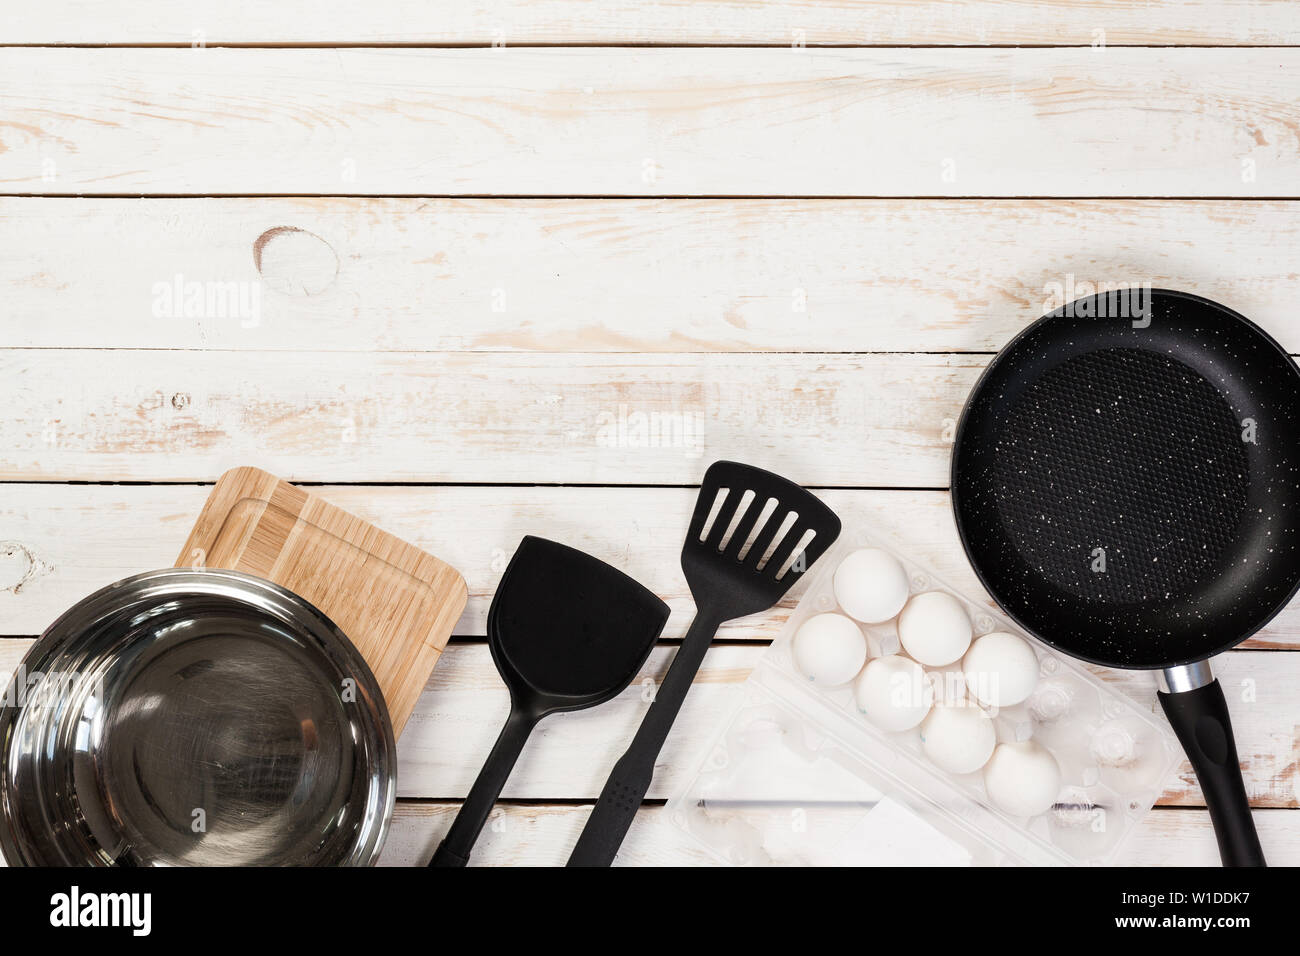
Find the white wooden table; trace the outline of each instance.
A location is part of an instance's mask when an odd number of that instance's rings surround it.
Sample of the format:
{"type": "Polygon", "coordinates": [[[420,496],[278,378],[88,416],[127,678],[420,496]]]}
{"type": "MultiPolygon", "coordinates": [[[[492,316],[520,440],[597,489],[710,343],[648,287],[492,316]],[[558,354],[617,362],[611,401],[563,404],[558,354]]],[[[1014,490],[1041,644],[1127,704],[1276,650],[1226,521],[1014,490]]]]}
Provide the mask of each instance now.
{"type": "MultiPolygon", "coordinates": [[[[486,608],[505,560],[525,532],[561,539],[618,564],[673,604],[666,638],[680,637],[692,611],[676,557],[699,475],[715,456],[753,461],[821,489],[846,518],[894,534],[949,579],[979,594],[948,517],[946,482],[951,426],[978,371],[1015,331],[1088,283],[1140,281],[1202,293],[1241,311],[1300,352],[1300,11],[1263,0],[1059,4],[1046,1],[486,0],[422,4],[396,0],[48,0],[5,10],[0,44],[0,667],[13,668],[32,637],[75,600],[124,574],[170,565],[213,480],[229,465],[253,463],[300,482],[459,566],[471,585],[470,605],[401,742],[400,803],[385,862],[420,863],[430,854],[494,738],[508,703],[482,640],[486,608]]],[[[644,706],[637,688],[597,711],[548,719],[524,755],[475,861],[560,863],[644,706]]],[[[1262,839],[1272,863],[1300,863],[1300,606],[1220,661],[1262,839]]],[[[658,815],[716,728],[727,686],[741,682],[789,609],[725,630],[683,712],[622,862],[704,862],[658,815]]],[[[1130,859],[1143,864],[1215,863],[1214,844],[1196,781],[1185,765],[1139,833],[1130,859]]],[[[1153,690],[1142,675],[1110,675],[1148,707],[1153,690]]],[[[645,675],[663,674],[668,646],[653,654],[645,675]]]]}

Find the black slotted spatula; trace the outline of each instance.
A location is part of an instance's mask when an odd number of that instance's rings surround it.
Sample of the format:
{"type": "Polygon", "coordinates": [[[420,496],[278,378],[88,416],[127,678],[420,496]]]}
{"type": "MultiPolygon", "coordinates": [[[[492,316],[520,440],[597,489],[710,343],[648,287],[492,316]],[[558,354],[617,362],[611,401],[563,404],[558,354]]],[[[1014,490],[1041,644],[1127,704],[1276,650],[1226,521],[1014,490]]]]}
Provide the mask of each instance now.
{"type": "Polygon", "coordinates": [[[472,848],[535,724],[549,714],[588,708],[612,699],[632,681],[654,646],[670,612],[666,604],[627,575],[585,553],[542,538],[526,536],[509,563],[489,609],[487,628],[492,657],[510,692],[511,708],[504,728],[456,818],[429,865],[439,867],[465,867],[472,848]]]}
{"type": "Polygon", "coordinates": [[[814,495],[786,479],[756,467],[721,460],[710,466],[704,477],[682,553],[681,563],[698,611],[632,743],[614,767],[567,864],[571,866],[606,866],[612,863],[651,782],[657,757],[716,632],[723,622],[772,608],[839,536],[841,525],[837,516],[814,495]]]}

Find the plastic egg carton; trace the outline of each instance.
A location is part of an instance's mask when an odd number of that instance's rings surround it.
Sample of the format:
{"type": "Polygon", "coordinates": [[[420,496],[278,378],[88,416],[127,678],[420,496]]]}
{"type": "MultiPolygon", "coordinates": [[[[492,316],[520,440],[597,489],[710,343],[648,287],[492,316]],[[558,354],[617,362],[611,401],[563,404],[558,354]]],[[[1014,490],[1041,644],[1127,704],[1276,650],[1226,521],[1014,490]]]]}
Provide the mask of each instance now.
{"type": "MultiPolygon", "coordinates": [[[[1113,862],[1182,759],[1176,740],[1165,722],[1073,661],[1027,635],[1010,620],[953,589],[891,543],[865,533],[845,533],[809,577],[804,595],[773,645],[756,666],[699,769],[667,806],[668,819],[724,862],[742,865],[1095,865],[1113,862]],[[1038,679],[1027,699],[1013,707],[991,708],[967,694],[961,706],[978,706],[992,718],[998,744],[1033,741],[1051,753],[1060,769],[1059,788],[1048,809],[1027,818],[1005,811],[986,792],[983,769],[954,775],[929,760],[922,743],[922,725],[894,733],[880,729],[858,710],[853,681],[828,688],[810,680],[796,665],[791,645],[800,627],[815,614],[844,613],[835,596],[832,576],[844,558],[861,547],[885,550],[901,564],[907,576],[909,601],[920,593],[942,590],[957,600],[969,615],[974,640],[997,630],[1025,638],[1038,660],[1038,679]]],[[[876,624],[855,623],[866,641],[868,660],[903,652],[895,618],[876,624]]],[[[938,700],[955,703],[964,685],[959,662],[925,671],[938,683],[938,700]]]]}

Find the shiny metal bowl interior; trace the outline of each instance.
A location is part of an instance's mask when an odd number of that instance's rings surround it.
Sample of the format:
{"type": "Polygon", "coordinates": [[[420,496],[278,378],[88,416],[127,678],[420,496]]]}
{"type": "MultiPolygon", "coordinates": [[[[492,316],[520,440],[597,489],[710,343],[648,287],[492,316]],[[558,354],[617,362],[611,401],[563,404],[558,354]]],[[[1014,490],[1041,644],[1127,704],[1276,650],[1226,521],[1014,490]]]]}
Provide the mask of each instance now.
{"type": "Polygon", "coordinates": [[[368,665],[344,634],[319,610],[278,585],[235,571],[176,569],[129,577],[86,598],[54,623],[28,653],[0,703],[0,847],[10,865],[363,865],[373,863],[382,847],[395,799],[395,742],[385,703],[368,665]]]}

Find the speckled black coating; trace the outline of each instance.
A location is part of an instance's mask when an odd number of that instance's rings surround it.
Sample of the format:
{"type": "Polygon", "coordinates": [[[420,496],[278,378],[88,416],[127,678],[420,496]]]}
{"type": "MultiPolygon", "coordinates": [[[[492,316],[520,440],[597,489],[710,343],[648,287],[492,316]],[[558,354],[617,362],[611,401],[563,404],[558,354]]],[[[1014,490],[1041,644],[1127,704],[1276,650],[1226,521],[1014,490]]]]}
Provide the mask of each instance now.
{"type": "Polygon", "coordinates": [[[1039,638],[1073,656],[1116,667],[1155,668],[1201,660],[1252,635],[1285,605],[1300,584],[1300,370],[1275,341],[1243,317],[1202,297],[1153,289],[1147,327],[1127,316],[1101,316],[1098,296],[1080,300],[1038,320],[1002,350],[973,389],[957,431],[953,455],[953,506],[963,546],[987,590],[1008,614],[1039,638]],[[1104,549],[1105,572],[1097,572],[1098,549],[1104,549]]]}

